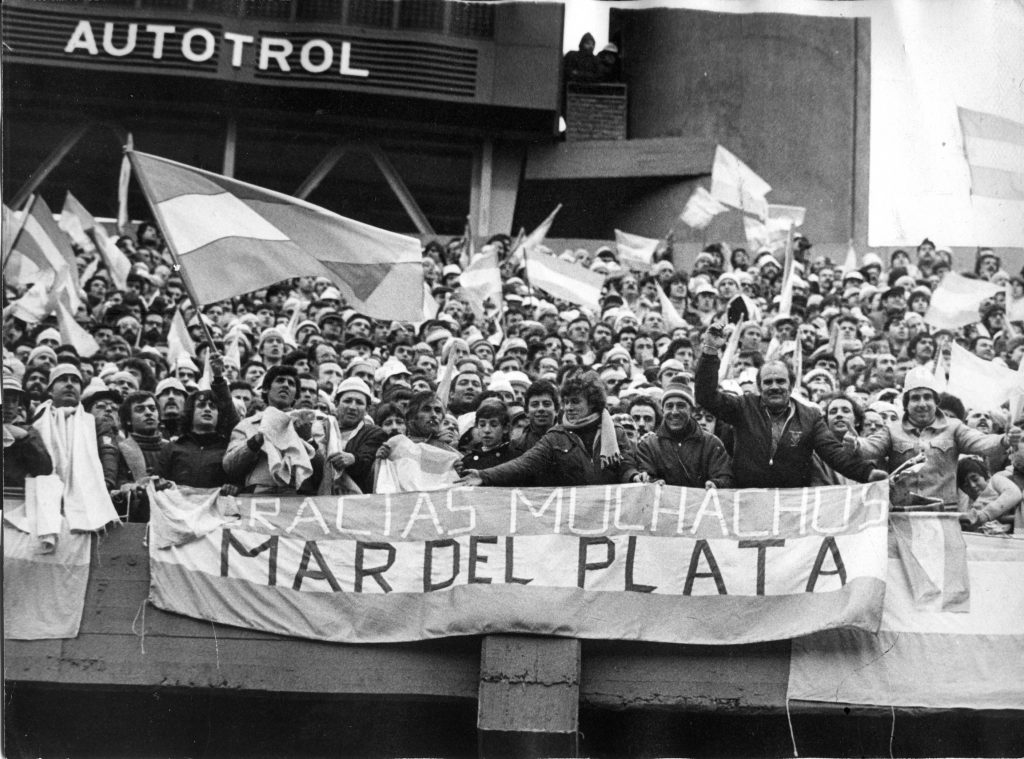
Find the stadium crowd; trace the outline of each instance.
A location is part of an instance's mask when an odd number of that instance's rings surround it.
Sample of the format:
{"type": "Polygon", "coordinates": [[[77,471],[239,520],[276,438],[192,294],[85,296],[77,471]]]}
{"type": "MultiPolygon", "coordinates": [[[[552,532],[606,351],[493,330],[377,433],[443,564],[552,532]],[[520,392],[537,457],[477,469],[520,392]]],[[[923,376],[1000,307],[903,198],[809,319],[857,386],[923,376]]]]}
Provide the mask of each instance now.
{"type": "MultiPolygon", "coordinates": [[[[964,530],[1024,532],[1021,502],[1024,472],[1019,429],[1005,411],[969,407],[943,389],[952,345],[1015,369],[1024,357],[1024,325],[1007,322],[1003,293],[981,304],[976,322],[958,330],[935,330],[924,319],[935,289],[952,267],[951,255],[926,239],[913,251],[894,250],[887,261],[870,252],[849,270],[815,253],[810,241],[797,233],[791,303],[781,316],[782,251],[732,249],[722,242],[706,246],[687,271],[675,267],[671,242],[662,244],[647,271],[630,270],[612,247],[564,252],[562,258],[606,277],[598,312],[550,297],[524,280],[508,236],[492,236],[483,250],[498,250],[502,297],[480,309],[459,285],[470,255],[463,239],[426,244],[422,271],[438,312],[418,324],[372,318],[349,307],[327,279],[297,278],[239,298],[195,309],[157,229],[147,222],[116,241],[133,265],[125,289],[117,289],[102,265],[80,283],[84,299],[74,319],[95,338],[99,351],[85,357],[63,339],[53,319],[28,324],[5,310],[3,335],[4,487],[24,487],[26,478],[57,473],[64,482],[105,488],[122,520],[148,520],[147,485],[168,482],[235,493],[332,494],[374,492],[381,463],[409,451],[407,443],[451,453],[452,482],[486,486],[552,486],[660,481],[697,488],[800,487],[891,478],[893,506],[959,511],[964,530]],[[178,319],[196,348],[191,356],[172,335],[178,319]]],[[[969,277],[1008,285],[1016,298],[1024,294],[1024,279],[1007,273],[993,250],[981,249],[969,277]]],[[[81,272],[90,266],[96,251],[76,250],[81,272]]],[[[5,306],[21,294],[7,287],[5,306]]]]}

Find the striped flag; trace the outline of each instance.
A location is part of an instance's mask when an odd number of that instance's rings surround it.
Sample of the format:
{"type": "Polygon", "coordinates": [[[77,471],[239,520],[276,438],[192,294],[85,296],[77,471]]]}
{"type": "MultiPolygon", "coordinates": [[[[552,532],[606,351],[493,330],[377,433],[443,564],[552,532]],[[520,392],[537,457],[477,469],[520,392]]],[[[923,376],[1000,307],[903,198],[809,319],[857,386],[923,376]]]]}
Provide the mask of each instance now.
{"type": "Polygon", "coordinates": [[[639,271],[648,271],[651,266],[654,254],[662,241],[658,239],[647,238],[615,229],[616,245],[620,261],[628,268],[639,271]]]}
{"type": "Polygon", "coordinates": [[[193,357],[197,355],[197,348],[187,328],[181,309],[176,309],[169,328],[167,339],[168,346],[167,359],[170,366],[174,367],[180,357],[184,356],[193,357]]]}
{"type": "Polygon", "coordinates": [[[55,299],[55,307],[60,335],[62,343],[72,345],[82,358],[90,358],[100,351],[100,347],[95,338],[76,321],[74,313],[69,304],[68,292],[66,288],[58,292],[55,299]]]}
{"type": "Polygon", "coordinates": [[[567,262],[556,257],[542,252],[532,252],[526,258],[526,272],[531,286],[545,290],[553,297],[568,301],[597,311],[605,276],[593,272],[576,264],[567,262]]]}
{"type": "Polygon", "coordinates": [[[918,566],[908,568],[898,543],[890,542],[883,615],[877,636],[858,630],[832,630],[793,640],[787,696],[789,700],[902,707],[993,709],[1019,709],[1024,697],[1024,541],[959,532],[955,514],[933,515],[892,515],[893,532],[899,530],[898,519],[950,520],[953,529],[932,525],[913,534],[913,548],[918,566]],[[952,595],[962,595],[961,587],[969,588],[969,607],[947,608],[952,595]],[[954,555],[964,550],[965,561],[954,555]],[[933,589],[923,584],[922,572],[933,589]]]}
{"type": "Polygon", "coordinates": [[[979,309],[982,301],[995,296],[1001,290],[1000,286],[983,280],[970,279],[953,272],[948,272],[933,293],[929,307],[924,316],[924,322],[941,329],[956,329],[965,325],[980,321],[979,309]]]}
{"type": "Polygon", "coordinates": [[[52,552],[41,552],[39,540],[29,532],[13,527],[6,518],[18,507],[23,508],[24,498],[19,501],[5,499],[5,518],[3,526],[3,581],[4,639],[25,640],[76,638],[80,629],[90,568],[92,536],[89,532],[70,532],[66,519],[61,519],[60,532],[52,552]]]}
{"type": "Polygon", "coordinates": [[[343,292],[349,306],[374,317],[413,321],[423,318],[423,281],[420,242],[414,238],[389,232],[339,215],[299,199],[145,153],[131,151],[132,167],[172,250],[176,254],[201,305],[235,297],[298,276],[326,276],[343,292]]]}
{"type": "Polygon", "coordinates": [[[702,186],[698,186],[687,201],[680,215],[680,219],[689,226],[696,229],[705,229],[716,215],[728,211],[728,207],[721,203],[702,186]]]}
{"type": "Polygon", "coordinates": [[[521,240],[514,247],[511,258],[518,268],[523,265],[524,254],[531,254],[545,241],[556,216],[563,206],[559,203],[556,208],[528,235],[523,236],[520,231],[521,240]]]}
{"type": "Polygon", "coordinates": [[[662,287],[659,284],[656,288],[661,314],[666,328],[670,333],[674,330],[680,328],[688,328],[689,326],[685,320],[679,313],[662,287]]]}
{"type": "Polygon", "coordinates": [[[1024,123],[992,114],[959,107],[958,112],[964,143],[964,151],[970,168],[972,196],[976,196],[1014,201],[1024,201],[1024,123]]]}
{"type": "Polygon", "coordinates": [[[482,320],[484,316],[483,304],[489,298],[499,305],[502,292],[502,287],[496,249],[477,256],[459,276],[460,285],[476,317],[482,320]]]}
{"type": "Polygon", "coordinates": [[[712,174],[712,184],[710,194],[721,203],[753,215],[762,221],[768,218],[768,204],[765,197],[772,187],[736,156],[719,144],[715,152],[712,174]]]}
{"type": "Polygon", "coordinates": [[[968,410],[974,408],[996,410],[1005,402],[1022,389],[1021,375],[1016,371],[992,361],[988,361],[974,354],[954,342],[950,345],[951,351],[948,382],[946,391],[960,398],[968,410]]]}
{"type": "Polygon", "coordinates": [[[68,191],[61,215],[60,226],[74,241],[84,248],[95,247],[110,275],[112,281],[117,289],[125,289],[127,285],[127,277],[131,270],[131,264],[127,257],[108,236],[105,230],[74,196],[68,191]]]}
{"type": "Polygon", "coordinates": [[[58,272],[64,266],[76,267],[75,254],[67,237],[60,229],[54,220],[52,212],[41,196],[35,195],[30,203],[18,234],[12,243],[12,249],[27,257],[41,269],[51,269],[58,272]]]}

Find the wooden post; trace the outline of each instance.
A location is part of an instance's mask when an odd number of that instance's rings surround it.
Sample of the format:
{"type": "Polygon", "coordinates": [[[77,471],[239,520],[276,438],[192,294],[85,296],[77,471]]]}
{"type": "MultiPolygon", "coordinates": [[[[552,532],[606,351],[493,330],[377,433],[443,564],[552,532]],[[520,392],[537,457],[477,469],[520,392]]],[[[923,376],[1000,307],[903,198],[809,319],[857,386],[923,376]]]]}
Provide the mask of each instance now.
{"type": "Polygon", "coordinates": [[[482,641],[478,709],[479,756],[489,759],[495,757],[573,757],[579,754],[578,724],[581,648],[578,639],[509,635],[489,635],[482,641]]]}

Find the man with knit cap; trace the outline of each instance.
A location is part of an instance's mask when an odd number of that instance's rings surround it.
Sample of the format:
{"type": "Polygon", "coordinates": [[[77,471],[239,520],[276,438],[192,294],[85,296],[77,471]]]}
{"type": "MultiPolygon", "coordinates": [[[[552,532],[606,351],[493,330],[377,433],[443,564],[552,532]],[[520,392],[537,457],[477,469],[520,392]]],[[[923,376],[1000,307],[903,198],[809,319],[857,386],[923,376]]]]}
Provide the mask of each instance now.
{"type": "Polygon", "coordinates": [[[757,386],[760,394],[732,395],[720,391],[718,379],[720,360],[719,351],[726,341],[721,325],[714,325],[705,332],[695,378],[695,400],[700,406],[734,427],[736,431],[733,464],[736,487],[782,488],[805,487],[811,485],[813,453],[817,452],[827,464],[844,475],[859,482],[886,479],[886,472],[873,469],[870,463],[842,445],[829,431],[818,408],[794,401],[791,396],[795,382],[791,369],[781,361],[766,361],[757,374],[757,386]]]}
{"type": "Polygon", "coordinates": [[[338,426],[336,440],[326,440],[325,458],[334,474],[335,486],[334,493],[353,492],[351,488],[345,489],[341,483],[346,474],[361,493],[371,493],[373,488],[373,467],[377,451],[387,438],[387,434],[379,427],[367,421],[367,409],[372,400],[371,389],[362,379],[351,377],[341,382],[336,391],[337,405],[336,415],[338,426]]]}
{"type": "Polygon", "coordinates": [[[278,327],[271,327],[266,329],[261,333],[257,349],[257,352],[262,359],[267,368],[281,364],[285,353],[286,342],[284,333],[278,327]]]}
{"type": "Polygon", "coordinates": [[[892,471],[919,455],[923,455],[923,466],[894,479],[889,493],[893,506],[909,506],[921,503],[922,498],[938,499],[937,506],[944,510],[957,510],[959,500],[956,481],[957,463],[960,456],[966,454],[989,457],[1008,449],[1011,453],[1017,451],[1021,436],[1021,428],[1013,427],[1006,435],[981,433],[938,408],[940,387],[933,373],[926,367],[916,367],[908,372],[904,382],[902,419],[890,423],[866,439],[848,436],[846,443],[865,457],[888,462],[888,470],[892,471]]]}
{"type": "Polygon", "coordinates": [[[97,429],[94,418],[83,409],[80,402],[84,384],[80,370],[74,364],[59,364],[51,370],[49,378],[50,400],[43,403],[37,411],[32,426],[39,435],[53,463],[53,479],[38,476],[35,483],[26,482],[26,503],[39,515],[36,526],[29,525],[5,512],[5,519],[26,532],[35,532],[42,538],[63,513],[71,530],[86,531],[98,530],[118,518],[105,486],[98,439],[105,432],[97,429]],[[45,522],[51,527],[38,527],[45,522]]]}
{"type": "Polygon", "coordinates": [[[695,404],[692,390],[689,385],[674,380],[666,387],[661,403],[663,419],[657,430],[642,437],[637,446],[638,466],[649,475],[652,480],[664,480],[667,484],[692,488],[733,487],[732,467],[724,446],[719,439],[703,431],[691,416],[695,404]]]}

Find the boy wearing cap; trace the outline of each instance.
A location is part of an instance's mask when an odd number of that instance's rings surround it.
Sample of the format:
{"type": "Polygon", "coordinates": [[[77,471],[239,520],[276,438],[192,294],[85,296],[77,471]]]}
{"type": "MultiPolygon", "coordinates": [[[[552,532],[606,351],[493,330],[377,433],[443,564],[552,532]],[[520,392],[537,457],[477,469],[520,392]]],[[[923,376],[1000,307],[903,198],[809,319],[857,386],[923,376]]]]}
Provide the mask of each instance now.
{"type": "Polygon", "coordinates": [[[720,439],[703,431],[691,415],[694,407],[693,391],[689,386],[680,382],[670,382],[661,400],[663,419],[656,431],[643,436],[637,446],[637,457],[640,468],[648,473],[652,480],[659,479],[670,485],[697,488],[714,487],[731,488],[734,484],[730,460],[720,439]]]}

